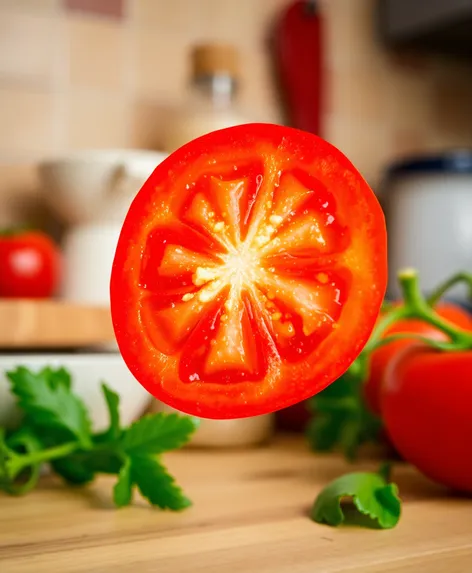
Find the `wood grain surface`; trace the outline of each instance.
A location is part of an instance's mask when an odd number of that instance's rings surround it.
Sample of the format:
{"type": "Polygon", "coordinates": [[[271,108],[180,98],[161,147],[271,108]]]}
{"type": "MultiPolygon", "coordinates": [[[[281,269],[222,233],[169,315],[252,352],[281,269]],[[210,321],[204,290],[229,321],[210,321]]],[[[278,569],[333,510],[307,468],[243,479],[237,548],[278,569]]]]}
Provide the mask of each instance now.
{"type": "Polygon", "coordinates": [[[115,342],[110,310],[106,308],[75,304],[52,300],[23,300],[0,300],[0,349],[9,349],[38,348],[42,349],[53,348],[72,348],[106,344],[110,344],[115,342]]]}
{"type": "MultiPolygon", "coordinates": [[[[113,573],[126,572],[193,573],[198,572],[247,573],[469,573],[472,569],[472,501],[449,494],[420,476],[408,466],[401,467],[394,475],[404,498],[403,515],[396,529],[383,531],[348,527],[332,528],[311,522],[307,515],[314,497],[326,482],[352,467],[336,456],[316,456],[308,451],[302,441],[282,438],[265,448],[236,451],[181,451],[166,456],[165,461],[194,502],[194,507],[179,514],[164,512],[150,508],[138,497],[132,507],[114,510],[109,502],[113,480],[107,477],[86,488],[73,490],[51,477],[44,480],[39,489],[22,498],[0,497],[0,573],[113,573]]],[[[356,469],[378,467],[373,461],[356,464],[356,469]]]]}

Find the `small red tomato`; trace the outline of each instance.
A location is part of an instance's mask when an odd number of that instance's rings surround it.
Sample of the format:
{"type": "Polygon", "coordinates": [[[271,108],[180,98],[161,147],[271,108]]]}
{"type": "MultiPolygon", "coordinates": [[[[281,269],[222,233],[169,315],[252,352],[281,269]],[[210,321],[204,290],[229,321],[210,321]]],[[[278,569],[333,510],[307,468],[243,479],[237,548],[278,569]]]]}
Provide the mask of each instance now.
{"type": "Polygon", "coordinates": [[[314,395],[344,373],[363,348],[377,319],[386,286],[386,231],[383,213],[375,196],[360,174],[340,151],[315,135],[279,125],[249,124],[216,131],[187,143],[159,164],[131,204],[121,232],[114,261],[111,282],[111,307],[117,341],[126,363],[139,382],[158,399],[182,412],[207,418],[241,418],[277,411],[314,395]]]}
{"type": "Polygon", "coordinates": [[[58,248],[49,236],[39,231],[19,231],[0,235],[0,297],[9,298],[49,298],[56,292],[60,275],[60,253],[58,248]]]}
{"type": "MultiPolygon", "coordinates": [[[[397,340],[379,348],[373,352],[371,357],[369,377],[364,385],[365,397],[369,409],[374,413],[380,415],[380,391],[386,369],[393,358],[403,349],[415,343],[415,338],[397,340]]],[[[417,319],[400,320],[386,330],[384,337],[394,334],[409,333],[420,335],[434,340],[441,341],[448,339],[447,335],[425,322],[417,319]]],[[[466,311],[455,305],[448,303],[440,303],[435,308],[436,312],[443,318],[466,330],[472,330],[472,316],[466,311]]]]}
{"type": "Polygon", "coordinates": [[[425,346],[416,344],[405,349],[394,358],[385,375],[381,393],[381,404],[383,417],[388,435],[394,446],[404,459],[414,465],[425,475],[437,482],[463,492],[472,492],[472,458],[470,448],[472,433],[472,351],[462,352],[440,352],[425,346]]]}

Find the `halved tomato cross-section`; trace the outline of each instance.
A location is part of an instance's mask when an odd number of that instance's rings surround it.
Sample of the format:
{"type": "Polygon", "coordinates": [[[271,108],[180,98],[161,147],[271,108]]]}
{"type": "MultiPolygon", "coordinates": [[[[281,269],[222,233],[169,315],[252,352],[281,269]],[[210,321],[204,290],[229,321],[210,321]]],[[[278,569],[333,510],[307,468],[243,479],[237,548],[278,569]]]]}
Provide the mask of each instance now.
{"type": "Polygon", "coordinates": [[[180,411],[206,418],[239,418],[267,413],[293,404],[319,392],[343,373],[362,350],[374,326],[386,288],[386,232],[383,214],[374,194],[347,158],[331,145],[316,136],[286,127],[266,124],[252,124],[217,131],[197,139],[180,148],[158,166],[133,201],[122,229],[112,271],[111,290],[112,317],[121,354],[138,381],[155,397],[180,411]]]}

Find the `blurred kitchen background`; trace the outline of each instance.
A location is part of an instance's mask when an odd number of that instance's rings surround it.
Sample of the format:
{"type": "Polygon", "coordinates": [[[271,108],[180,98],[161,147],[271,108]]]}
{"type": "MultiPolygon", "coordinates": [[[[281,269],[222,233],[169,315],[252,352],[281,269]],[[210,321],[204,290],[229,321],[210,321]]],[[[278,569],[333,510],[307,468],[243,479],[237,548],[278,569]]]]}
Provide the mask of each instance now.
{"type": "MultiPolygon", "coordinates": [[[[281,96],[273,69],[274,50],[270,49],[274,24],[289,4],[287,0],[0,0],[0,224],[22,221],[24,205],[39,198],[38,161],[71,150],[97,148],[135,148],[162,149],[164,124],[168,109],[184,102],[190,69],[190,51],[194,43],[220,41],[231,44],[238,50],[240,82],[239,100],[255,120],[284,122],[281,96]]],[[[472,145],[472,64],[437,55],[408,54],[387,50],[377,38],[375,0],[317,0],[322,20],[321,135],[342,149],[375,188],[379,185],[383,169],[392,161],[406,154],[472,145]]],[[[415,4],[448,5],[454,2],[408,1],[412,13],[415,4]]],[[[310,66],[315,56],[306,53],[306,76],[314,73],[310,66]]]]}
{"type": "MultiPolygon", "coordinates": [[[[251,121],[283,123],[314,130],[345,153],[378,194],[388,214],[391,269],[410,264],[420,267],[426,291],[455,270],[472,270],[472,157],[468,150],[472,148],[472,0],[322,0],[299,2],[288,0],[0,0],[0,227],[32,223],[52,234],[63,248],[65,258],[61,300],[76,304],[106,306],[109,265],[124,209],[154,166],[181,142],[219,125],[251,121]],[[225,108],[235,85],[234,104],[225,108]],[[119,195],[109,191],[119,186],[119,195]]],[[[465,293],[459,290],[454,295],[466,303],[465,293]]],[[[389,291],[395,297],[394,278],[389,291]]]]}

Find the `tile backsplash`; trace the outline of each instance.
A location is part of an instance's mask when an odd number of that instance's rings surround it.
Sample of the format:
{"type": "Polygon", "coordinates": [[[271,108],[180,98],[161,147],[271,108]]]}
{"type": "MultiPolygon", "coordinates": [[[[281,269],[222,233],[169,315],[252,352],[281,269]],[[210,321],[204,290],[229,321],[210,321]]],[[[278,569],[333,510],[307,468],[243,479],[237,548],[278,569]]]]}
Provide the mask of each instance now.
{"type": "MultiPolygon", "coordinates": [[[[38,187],[35,165],[40,159],[70,149],[116,147],[159,148],[165,109],[181,100],[187,79],[189,45],[200,40],[223,40],[234,43],[240,51],[243,76],[241,100],[252,116],[265,121],[283,122],[283,112],[272,71],[269,38],[273,22],[290,0],[0,0],[0,226],[23,218],[25,204],[35,205],[38,187]]],[[[472,144],[472,67],[432,58],[391,55],[378,45],[373,24],[373,0],[320,0],[324,23],[325,92],[323,110],[323,136],[344,151],[375,188],[384,163],[404,153],[472,144]]]]}

